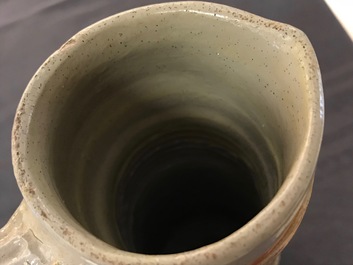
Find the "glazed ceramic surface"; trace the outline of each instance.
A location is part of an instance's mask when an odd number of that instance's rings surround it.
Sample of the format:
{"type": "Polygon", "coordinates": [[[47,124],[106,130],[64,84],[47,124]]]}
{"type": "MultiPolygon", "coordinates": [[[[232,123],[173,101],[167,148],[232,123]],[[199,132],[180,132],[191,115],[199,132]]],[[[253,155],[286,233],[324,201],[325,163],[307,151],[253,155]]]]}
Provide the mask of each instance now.
{"type": "Polygon", "coordinates": [[[163,265],[180,264],[224,265],[229,264],[276,264],[280,253],[297,229],[309,201],[322,135],[324,114],[321,78],[315,54],[307,37],[298,29],[262,18],[237,9],[217,4],[200,2],[176,2],[143,7],[109,17],[79,32],[47,59],[30,81],[18,107],[13,129],[13,163],[16,177],[24,199],[18,210],[0,233],[0,264],[159,264],[163,265]],[[212,219],[223,206],[229,213],[241,208],[248,216],[219,239],[205,244],[185,246],[175,243],[178,239],[156,237],[160,230],[165,234],[185,234],[189,243],[191,230],[175,221],[190,203],[189,216],[205,205],[206,217],[212,219]],[[219,182],[225,183],[218,192],[206,193],[214,186],[212,172],[217,169],[220,173],[219,182]],[[173,181],[190,170],[208,179],[191,176],[173,181]],[[206,188],[200,199],[194,200],[193,191],[206,188]],[[175,176],[176,168],[182,168],[181,174],[175,176]],[[184,195],[185,203],[178,206],[184,195]],[[192,193],[186,189],[193,185],[192,193]]]}

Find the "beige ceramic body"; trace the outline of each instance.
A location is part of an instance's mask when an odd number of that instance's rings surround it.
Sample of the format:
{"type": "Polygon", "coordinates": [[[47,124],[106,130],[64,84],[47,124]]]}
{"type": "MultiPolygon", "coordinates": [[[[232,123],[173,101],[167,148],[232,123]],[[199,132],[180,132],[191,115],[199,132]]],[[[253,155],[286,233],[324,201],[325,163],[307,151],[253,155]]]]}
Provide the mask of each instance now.
{"type": "MultiPolygon", "coordinates": [[[[179,2],[143,7],[107,18],[81,31],[68,41],[43,64],[30,82],[20,102],[15,119],[12,142],[14,171],[24,199],[22,203],[7,225],[0,232],[0,264],[48,264],[123,265],[127,264],[154,265],[188,264],[217,265],[277,264],[279,255],[297,229],[306,209],[311,193],[314,172],[321,141],[323,126],[323,99],[320,73],[315,54],[308,39],[301,31],[290,26],[275,22],[223,5],[199,2],[179,2]],[[65,89],[63,79],[75,79],[74,75],[81,75],[111,58],[118,58],[153,42],[168,45],[174,40],[175,46],[169,49],[183,49],[191,54],[201,53],[194,58],[204,58],[203,66],[213,62],[220,65],[216,58],[221,58],[229,69],[235,64],[233,60],[238,60],[237,68],[245,67],[240,76],[258,80],[254,73],[260,73],[263,78],[260,85],[251,93],[260,95],[271,107],[276,119],[283,122],[284,129],[276,129],[283,138],[285,148],[293,162],[285,167],[286,172],[283,183],[268,205],[247,224],[229,236],[217,242],[191,251],[167,255],[143,255],[120,250],[100,240],[85,230],[69,213],[62,204],[53,184],[46,175],[51,173],[45,165],[51,163],[44,157],[35,157],[41,161],[35,164],[32,150],[40,154],[49,138],[43,134],[50,125],[49,119],[61,99],[56,99],[47,91],[65,89]],[[54,100],[45,105],[37,102],[46,99],[54,100]],[[185,37],[186,32],[190,33],[189,38],[185,37]],[[285,90],[284,85],[292,90],[285,90]],[[192,50],[193,43],[197,49],[192,50]],[[55,84],[63,84],[60,88],[55,84]],[[234,58],[226,57],[233,54],[234,58]]],[[[221,66],[215,70],[223,80],[231,78],[221,66]]],[[[265,120],[261,127],[271,126],[265,120]]]]}

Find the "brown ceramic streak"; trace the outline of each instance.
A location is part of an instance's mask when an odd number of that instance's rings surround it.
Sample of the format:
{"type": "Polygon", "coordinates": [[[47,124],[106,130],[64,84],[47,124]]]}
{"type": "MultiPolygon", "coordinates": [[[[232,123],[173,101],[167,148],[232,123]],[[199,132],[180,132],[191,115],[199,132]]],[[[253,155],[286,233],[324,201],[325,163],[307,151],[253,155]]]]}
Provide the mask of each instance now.
{"type": "Polygon", "coordinates": [[[306,196],[297,212],[294,216],[292,220],[284,232],[280,235],[278,239],[271,248],[262,255],[259,259],[255,261],[252,265],[264,265],[271,260],[278,256],[286,246],[294,235],[300,224],[303,218],[305,213],[308,206],[311,195],[311,190],[309,190],[307,195],[306,196]]]}

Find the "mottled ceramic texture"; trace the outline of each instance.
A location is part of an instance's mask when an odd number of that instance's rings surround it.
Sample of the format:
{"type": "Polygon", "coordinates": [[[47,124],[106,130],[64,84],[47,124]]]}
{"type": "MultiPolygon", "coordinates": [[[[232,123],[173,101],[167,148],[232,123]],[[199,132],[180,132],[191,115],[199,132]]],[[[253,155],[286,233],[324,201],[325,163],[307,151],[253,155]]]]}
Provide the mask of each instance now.
{"type": "Polygon", "coordinates": [[[30,248],[27,260],[39,259],[44,264],[159,264],[163,265],[180,264],[224,265],[229,264],[275,264],[276,257],[288,242],[299,224],[309,200],[323,129],[323,98],[320,72],[314,51],[308,39],[301,31],[290,26],[265,19],[237,9],[217,4],[200,2],[178,2],[143,7],[109,17],[79,32],[47,59],[31,80],[19,104],[13,130],[13,163],[18,184],[24,197],[24,201],[15,216],[1,232],[5,238],[2,244],[15,249],[18,239],[40,247],[30,248]],[[206,122],[219,128],[227,135],[237,134],[259,157],[259,162],[267,171],[264,175],[267,179],[260,181],[266,188],[262,197],[270,202],[252,220],[229,236],[217,242],[191,251],[167,255],[143,255],[116,249],[110,230],[101,227],[111,227],[114,218],[107,203],[114,192],[114,180],[108,168],[118,160],[122,161],[126,146],[141,142],[139,132],[149,130],[154,133],[153,125],[186,117],[191,121],[206,122]],[[25,222],[20,226],[16,218],[25,222]],[[11,232],[17,228],[17,237],[11,232]],[[94,178],[98,173],[102,179],[94,178]]]}

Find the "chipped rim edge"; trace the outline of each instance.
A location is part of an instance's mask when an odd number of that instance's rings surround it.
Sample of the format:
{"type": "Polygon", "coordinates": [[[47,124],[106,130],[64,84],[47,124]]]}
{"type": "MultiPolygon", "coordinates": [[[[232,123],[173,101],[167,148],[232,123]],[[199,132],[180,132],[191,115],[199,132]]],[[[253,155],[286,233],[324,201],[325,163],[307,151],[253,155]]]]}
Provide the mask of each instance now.
{"type": "Polygon", "coordinates": [[[60,58],[64,46],[69,52],[73,47],[78,48],[80,44],[74,45],[69,45],[73,38],[80,39],[80,35],[84,33],[93,34],[97,31],[98,26],[119,16],[121,17],[132,12],[149,9],[151,13],[161,13],[156,7],[179,6],[172,12],[186,12],[185,6],[190,11],[202,12],[202,6],[207,6],[212,13],[223,16],[222,11],[232,13],[222,19],[255,26],[256,22],[248,22],[249,17],[260,23],[257,27],[265,31],[274,26],[279,27],[287,31],[295,32],[297,36],[297,46],[299,39],[306,44],[311,58],[304,62],[307,67],[312,69],[312,80],[307,80],[307,86],[311,92],[309,105],[310,113],[308,113],[309,127],[300,157],[293,167],[290,173],[278,192],[269,204],[245,225],[224,239],[197,249],[180,253],[164,255],[147,255],[123,251],[115,248],[86,232],[76,224],[72,230],[75,239],[69,240],[68,236],[58,227],[64,225],[72,227],[73,223],[66,222],[51,204],[50,199],[40,193],[34,198],[27,187],[35,184],[25,172],[29,172],[28,165],[24,159],[26,155],[25,147],[19,144],[27,142],[27,133],[30,123],[32,110],[28,105],[24,105],[27,96],[35,103],[41,94],[33,89],[39,80],[31,79],[22,97],[16,112],[12,136],[12,157],[16,178],[22,193],[30,208],[46,226],[51,228],[61,239],[65,241],[88,260],[103,262],[102,265],[121,260],[125,264],[133,263],[154,264],[161,262],[181,264],[187,262],[187,264],[195,264],[201,261],[211,264],[206,253],[216,253],[226,263],[244,256],[269,239],[283,232],[283,227],[293,215],[293,209],[297,209],[310,186],[313,176],[322,138],[324,121],[324,113],[323,92],[319,67],[314,51],[309,40],[303,32],[289,25],[277,22],[225,5],[213,3],[188,1],[186,2],[171,2],[139,7],[110,16],[91,25],[77,33],[67,42],[47,59],[35,74],[44,83],[47,77],[40,68],[51,59],[60,58]],[[53,218],[47,219],[39,210],[46,209],[53,218]],[[80,242],[87,242],[91,244],[85,244],[86,252],[80,251],[80,242]],[[284,210],[276,215],[272,214],[272,209],[280,209],[284,210]],[[304,177],[299,183],[299,173],[304,177]],[[255,230],[258,236],[252,236],[255,230]],[[246,246],[239,243],[246,241],[246,246]],[[294,199],[288,200],[290,194],[294,199]],[[300,192],[294,195],[293,191],[300,192]]]}

